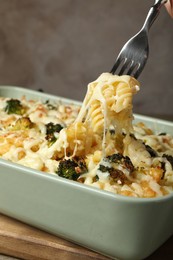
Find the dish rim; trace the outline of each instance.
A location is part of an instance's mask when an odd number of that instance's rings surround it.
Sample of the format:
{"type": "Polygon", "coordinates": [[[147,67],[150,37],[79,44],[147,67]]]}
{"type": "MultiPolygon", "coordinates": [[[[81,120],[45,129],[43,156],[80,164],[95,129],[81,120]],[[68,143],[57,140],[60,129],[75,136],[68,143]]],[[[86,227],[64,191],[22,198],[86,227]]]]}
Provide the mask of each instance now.
{"type": "MultiPolygon", "coordinates": [[[[0,158],[0,167],[2,165],[6,167],[14,168],[18,170],[24,174],[27,172],[27,174],[37,175],[37,177],[55,180],[55,181],[60,182],[66,185],[70,185],[82,190],[90,191],[97,194],[102,194],[100,195],[105,196],[114,200],[121,200],[124,202],[139,203],[141,202],[146,204],[147,203],[151,203],[155,202],[158,203],[166,200],[170,200],[173,199],[173,192],[172,192],[167,195],[151,198],[146,198],[126,196],[119,194],[114,193],[110,191],[103,190],[96,187],[84,184],[71,180],[66,179],[59,176],[55,173],[49,173],[37,170],[30,167],[25,166],[0,158]]],[[[13,89],[15,91],[20,91],[24,92],[20,95],[26,96],[24,95],[31,94],[36,94],[40,93],[39,99],[36,96],[36,100],[42,100],[43,98],[46,99],[50,98],[55,101],[60,101],[65,102],[69,104],[79,105],[79,107],[82,103],[81,101],[77,101],[72,99],[54,95],[44,92],[40,92],[36,90],[32,89],[29,89],[22,87],[10,85],[0,85],[0,90],[8,91],[13,89]]],[[[169,126],[173,127],[173,122],[153,117],[138,114],[134,113],[134,119],[141,120],[149,121],[152,123],[156,123],[158,122],[167,126],[169,126]],[[135,117],[139,117],[141,119],[139,119],[135,117]]],[[[6,96],[0,95],[2,97],[9,97],[7,96],[6,96]]]]}

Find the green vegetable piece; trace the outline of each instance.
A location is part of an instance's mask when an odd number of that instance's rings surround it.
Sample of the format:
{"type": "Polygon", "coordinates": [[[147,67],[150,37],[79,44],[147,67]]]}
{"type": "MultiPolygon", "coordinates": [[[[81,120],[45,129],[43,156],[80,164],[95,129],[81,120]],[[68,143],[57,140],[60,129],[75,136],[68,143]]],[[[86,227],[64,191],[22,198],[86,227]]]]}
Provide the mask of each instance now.
{"type": "Polygon", "coordinates": [[[12,130],[18,131],[19,130],[25,130],[33,128],[35,125],[33,122],[32,123],[29,117],[22,117],[20,118],[16,121],[14,127],[13,125],[12,130]]]}
{"type": "Polygon", "coordinates": [[[130,174],[134,171],[134,167],[129,157],[127,156],[123,156],[122,154],[118,153],[117,154],[113,154],[104,158],[104,161],[108,163],[108,166],[103,165],[105,164],[100,164],[98,170],[104,173],[106,172],[110,174],[110,176],[114,181],[119,182],[122,184],[126,183],[128,180],[127,176],[126,175],[123,171],[123,169],[128,170],[129,174],[130,174]],[[119,166],[121,166],[122,170],[119,169],[119,166]]]}
{"type": "Polygon", "coordinates": [[[87,172],[87,168],[84,160],[76,157],[75,158],[69,159],[64,159],[60,161],[59,166],[56,172],[59,176],[68,179],[73,180],[77,180],[80,175],[86,172],[87,172]]]}
{"type": "Polygon", "coordinates": [[[47,124],[46,125],[46,140],[48,140],[49,144],[50,147],[57,139],[55,136],[55,133],[59,133],[63,128],[63,126],[59,124],[55,124],[51,122],[47,124]]]}
{"type": "Polygon", "coordinates": [[[7,112],[7,114],[13,114],[22,115],[24,114],[26,110],[22,104],[21,104],[20,100],[16,99],[11,99],[7,101],[6,102],[5,112],[7,112]]]}

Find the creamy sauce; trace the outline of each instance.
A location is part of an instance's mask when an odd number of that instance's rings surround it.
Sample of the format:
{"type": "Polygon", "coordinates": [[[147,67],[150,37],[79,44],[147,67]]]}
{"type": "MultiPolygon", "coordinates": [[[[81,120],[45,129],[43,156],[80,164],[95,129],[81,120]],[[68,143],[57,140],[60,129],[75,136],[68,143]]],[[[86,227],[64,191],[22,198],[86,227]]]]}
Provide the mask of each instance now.
{"type": "Polygon", "coordinates": [[[134,126],[132,123],[133,119],[133,97],[139,90],[139,82],[129,76],[119,76],[108,73],[103,73],[99,78],[89,84],[86,95],[81,107],[74,105],[67,105],[60,103],[49,105],[40,101],[28,100],[22,96],[20,100],[26,111],[24,115],[7,114],[5,110],[6,105],[9,98],[0,98],[0,157],[31,168],[54,174],[59,166],[59,162],[64,159],[70,159],[74,157],[84,158],[88,171],[80,176],[77,180],[85,184],[121,195],[137,197],[154,197],[166,195],[173,191],[173,167],[171,157],[173,154],[173,137],[169,135],[158,135],[142,123],[134,126]],[[50,123],[59,124],[64,128],[60,132],[56,132],[54,136],[55,140],[51,145],[46,137],[46,125],[50,123]],[[15,130],[14,127],[18,119],[24,116],[29,118],[33,125],[30,129],[23,130],[21,129],[15,130]],[[123,156],[112,164],[107,158],[114,154],[119,154],[123,156]],[[112,173],[112,167],[114,167],[114,171],[112,173]]]}

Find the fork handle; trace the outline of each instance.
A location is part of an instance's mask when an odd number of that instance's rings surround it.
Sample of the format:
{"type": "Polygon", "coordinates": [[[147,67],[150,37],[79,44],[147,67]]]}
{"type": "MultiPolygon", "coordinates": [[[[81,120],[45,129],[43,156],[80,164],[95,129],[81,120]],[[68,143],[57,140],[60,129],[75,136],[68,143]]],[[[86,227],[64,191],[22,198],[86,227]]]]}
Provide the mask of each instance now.
{"type": "Polygon", "coordinates": [[[150,9],[147,16],[143,26],[142,29],[145,30],[146,30],[147,34],[148,32],[151,27],[153,23],[156,19],[158,16],[160,12],[161,7],[168,1],[166,0],[156,0],[154,4],[150,9]]]}

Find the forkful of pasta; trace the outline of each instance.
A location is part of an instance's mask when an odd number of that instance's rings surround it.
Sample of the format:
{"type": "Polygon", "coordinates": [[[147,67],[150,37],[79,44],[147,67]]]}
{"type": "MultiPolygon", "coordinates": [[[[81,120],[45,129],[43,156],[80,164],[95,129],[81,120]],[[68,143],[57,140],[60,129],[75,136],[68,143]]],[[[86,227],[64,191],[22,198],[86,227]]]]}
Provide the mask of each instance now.
{"type": "Polygon", "coordinates": [[[113,74],[124,75],[122,74],[130,75],[137,79],[143,70],[148,58],[149,52],[148,34],[151,27],[153,23],[159,15],[161,7],[168,1],[166,0],[156,0],[154,4],[150,9],[147,16],[142,28],[142,29],[125,44],[120,52],[112,69],[111,72],[113,74]]]}

